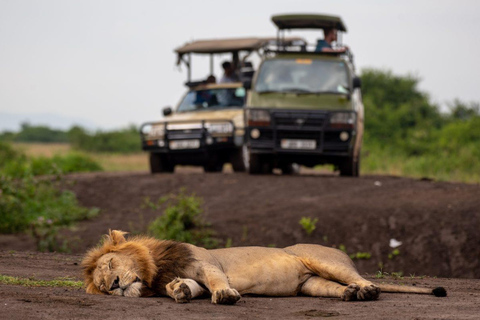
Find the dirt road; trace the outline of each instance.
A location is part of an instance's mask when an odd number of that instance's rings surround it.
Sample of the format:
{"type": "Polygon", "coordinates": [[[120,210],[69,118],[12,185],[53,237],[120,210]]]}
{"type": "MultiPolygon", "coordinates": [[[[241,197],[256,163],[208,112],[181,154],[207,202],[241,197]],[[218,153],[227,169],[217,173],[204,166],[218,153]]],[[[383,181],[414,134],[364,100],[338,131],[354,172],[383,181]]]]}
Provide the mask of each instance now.
{"type": "Polygon", "coordinates": [[[78,262],[86,248],[93,246],[109,228],[137,232],[145,231],[148,223],[159,213],[142,207],[144,197],[155,199],[169,193],[177,193],[182,187],[204,199],[204,216],[223,242],[231,241],[233,246],[266,245],[281,247],[297,243],[314,243],[345,248],[348,253],[371,258],[354,261],[362,274],[368,273],[372,279],[380,268],[387,273],[402,272],[404,277],[400,279],[389,277],[377,281],[413,283],[419,286],[446,286],[450,295],[444,299],[430,296],[383,294],[379,301],[364,303],[343,303],[334,299],[245,297],[234,307],[213,306],[205,299],[196,301],[188,305],[178,305],[165,298],[135,300],[126,298],[87,296],[82,291],[62,288],[30,288],[0,285],[0,319],[39,318],[59,319],[72,318],[115,318],[119,317],[176,319],[203,318],[244,318],[249,319],[322,317],[388,319],[478,318],[476,311],[480,310],[480,282],[480,255],[480,186],[379,176],[365,176],[358,179],[308,172],[298,176],[250,176],[246,174],[204,174],[194,170],[183,170],[174,174],[152,175],[145,173],[97,173],[71,176],[68,180],[76,182],[68,187],[76,193],[82,205],[101,208],[100,216],[90,221],[84,221],[62,235],[68,239],[74,255],[32,253],[36,245],[25,235],[0,235],[0,274],[47,279],[69,276],[80,279],[81,271],[78,262]],[[316,229],[308,236],[299,224],[301,217],[317,218],[316,229]],[[401,242],[397,256],[389,245],[391,239],[401,242]]]}

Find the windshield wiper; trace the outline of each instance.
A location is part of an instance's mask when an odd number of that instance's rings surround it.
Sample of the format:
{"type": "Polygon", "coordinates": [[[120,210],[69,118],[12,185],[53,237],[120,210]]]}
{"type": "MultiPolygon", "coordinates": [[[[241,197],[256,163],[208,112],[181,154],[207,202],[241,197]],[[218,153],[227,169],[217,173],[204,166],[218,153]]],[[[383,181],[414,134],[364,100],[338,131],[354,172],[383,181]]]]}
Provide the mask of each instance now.
{"type": "Polygon", "coordinates": [[[304,89],[298,88],[285,88],[287,89],[283,89],[279,92],[286,93],[313,93],[312,91],[304,89]]]}
{"type": "Polygon", "coordinates": [[[342,92],[330,90],[325,90],[327,91],[312,91],[300,93],[297,94],[328,94],[345,95],[349,95],[349,93],[347,92],[342,92]]]}
{"type": "Polygon", "coordinates": [[[311,93],[313,92],[308,90],[297,88],[286,88],[288,89],[276,90],[271,90],[259,91],[257,92],[261,94],[266,93],[311,93]]]}

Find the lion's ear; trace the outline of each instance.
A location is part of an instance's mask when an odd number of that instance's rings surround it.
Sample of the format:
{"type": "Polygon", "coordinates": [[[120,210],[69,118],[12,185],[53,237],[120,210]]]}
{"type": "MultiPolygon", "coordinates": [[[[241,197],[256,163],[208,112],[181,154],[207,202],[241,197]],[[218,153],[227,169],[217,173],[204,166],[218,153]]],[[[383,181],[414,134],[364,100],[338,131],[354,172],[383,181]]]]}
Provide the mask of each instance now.
{"type": "Polygon", "coordinates": [[[108,237],[114,246],[115,245],[122,244],[120,243],[126,242],[124,235],[128,233],[118,230],[109,230],[109,234],[108,237]]]}

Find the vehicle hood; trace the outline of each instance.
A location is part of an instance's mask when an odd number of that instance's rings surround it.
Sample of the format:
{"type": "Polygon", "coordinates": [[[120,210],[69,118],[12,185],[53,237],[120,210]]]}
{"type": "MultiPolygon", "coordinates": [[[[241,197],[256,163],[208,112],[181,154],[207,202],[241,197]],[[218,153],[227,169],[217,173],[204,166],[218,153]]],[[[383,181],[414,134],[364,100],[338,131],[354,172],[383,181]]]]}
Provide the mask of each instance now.
{"type": "Polygon", "coordinates": [[[299,109],[328,110],[351,110],[353,107],[352,103],[348,99],[346,95],[330,94],[307,94],[285,93],[264,93],[250,92],[247,107],[272,108],[299,109]]]}
{"type": "Polygon", "coordinates": [[[175,113],[170,116],[164,118],[164,121],[168,122],[173,121],[191,121],[214,120],[228,120],[233,121],[235,128],[244,128],[244,110],[240,108],[236,109],[223,110],[201,111],[191,112],[175,113]]]}

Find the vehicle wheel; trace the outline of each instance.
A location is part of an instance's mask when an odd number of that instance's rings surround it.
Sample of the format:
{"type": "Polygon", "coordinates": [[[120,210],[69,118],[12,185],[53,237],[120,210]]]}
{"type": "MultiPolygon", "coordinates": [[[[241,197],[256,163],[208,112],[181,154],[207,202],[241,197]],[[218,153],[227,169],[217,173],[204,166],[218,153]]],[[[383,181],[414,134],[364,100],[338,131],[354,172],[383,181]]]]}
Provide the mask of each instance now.
{"type": "Polygon", "coordinates": [[[152,174],[159,173],[170,173],[174,172],[174,164],[170,163],[166,157],[166,156],[156,153],[150,153],[150,171],[152,174]]]}
{"type": "Polygon", "coordinates": [[[282,174],[287,175],[289,175],[298,174],[300,170],[300,166],[298,164],[294,163],[289,163],[291,164],[285,164],[280,167],[281,171],[282,169],[282,174]]]}
{"type": "Polygon", "coordinates": [[[243,172],[248,171],[249,164],[248,157],[248,149],[246,145],[243,145],[242,148],[237,149],[232,155],[230,160],[234,172],[243,172]]]}
{"type": "Polygon", "coordinates": [[[349,157],[343,161],[339,164],[340,175],[343,176],[359,177],[359,165],[360,159],[357,160],[359,161],[354,161],[354,157],[349,157]]]}

